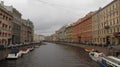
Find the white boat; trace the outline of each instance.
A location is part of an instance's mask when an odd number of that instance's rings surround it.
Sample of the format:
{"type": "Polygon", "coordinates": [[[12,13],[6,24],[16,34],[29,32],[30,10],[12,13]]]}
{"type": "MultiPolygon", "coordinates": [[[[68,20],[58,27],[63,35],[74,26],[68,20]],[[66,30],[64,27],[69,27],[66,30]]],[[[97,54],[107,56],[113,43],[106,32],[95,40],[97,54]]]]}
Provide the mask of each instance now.
{"type": "Polygon", "coordinates": [[[23,54],[27,54],[30,50],[28,48],[24,48],[22,49],[21,50],[22,55],[23,54]]]}
{"type": "Polygon", "coordinates": [[[101,57],[103,57],[103,53],[99,52],[90,52],[89,55],[91,59],[97,62],[97,61],[101,60],[101,57]]]}
{"type": "Polygon", "coordinates": [[[27,48],[31,51],[34,50],[34,47],[29,47],[27,48]]]}
{"type": "Polygon", "coordinates": [[[16,59],[22,56],[21,50],[20,52],[19,49],[12,49],[10,53],[8,54],[7,59],[16,59]]]}
{"type": "Polygon", "coordinates": [[[35,48],[39,48],[41,46],[35,45],[35,48]]]}
{"type": "Polygon", "coordinates": [[[120,67],[120,59],[117,58],[112,56],[108,56],[106,57],[102,57],[102,58],[99,62],[101,65],[101,67],[120,67]]]}

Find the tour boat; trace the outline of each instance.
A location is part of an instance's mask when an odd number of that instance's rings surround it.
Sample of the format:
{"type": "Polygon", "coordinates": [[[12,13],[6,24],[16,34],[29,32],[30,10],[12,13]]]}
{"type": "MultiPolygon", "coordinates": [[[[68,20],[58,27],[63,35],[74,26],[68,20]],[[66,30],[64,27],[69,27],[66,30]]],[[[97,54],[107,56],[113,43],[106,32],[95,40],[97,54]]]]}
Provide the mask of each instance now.
{"type": "Polygon", "coordinates": [[[99,61],[104,54],[100,52],[96,51],[93,51],[89,53],[90,58],[95,61],[97,61],[95,62],[99,61]]]}
{"type": "Polygon", "coordinates": [[[7,59],[16,59],[22,56],[22,52],[18,49],[12,49],[10,53],[8,54],[7,59]]]}
{"type": "Polygon", "coordinates": [[[27,48],[22,48],[21,51],[22,54],[27,54],[30,50],[27,48]]]}
{"type": "Polygon", "coordinates": [[[41,46],[35,45],[35,48],[39,48],[41,46]]]}
{"type": "Polygon", "coordinates": [[[84,51],[89,52],[94,51],[94,49],[89,47],[88,47],[84,49],[86,50],[84,51]]]}
{"type": "Polygon", "coordinates": [[[106,57],[102,57],[102,58],[99,62],[99,63],[101,66],[102,67],[120,67],[120,59],[117,58],[112,56],[108,56],[106,57]]]}
{"type": "Polygon", "coordinates": [[[29,47],[27,48],[31,51],[34,50],[34,47],[29,47]]]}

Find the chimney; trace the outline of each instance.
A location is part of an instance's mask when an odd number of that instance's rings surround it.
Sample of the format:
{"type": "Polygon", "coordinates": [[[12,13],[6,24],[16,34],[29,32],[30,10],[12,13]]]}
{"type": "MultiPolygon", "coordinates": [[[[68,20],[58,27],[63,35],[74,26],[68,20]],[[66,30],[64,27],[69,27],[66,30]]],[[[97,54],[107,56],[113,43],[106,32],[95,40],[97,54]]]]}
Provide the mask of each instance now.
{"type": "Polygon", "coordinates": [[[99,7],[99,11],[100,10],[103,8],[99,7]]]}
{"type": "Polygon", "coordinates": [[[1,5],[4,6],[4,1],[1,1],[1,5]]]}

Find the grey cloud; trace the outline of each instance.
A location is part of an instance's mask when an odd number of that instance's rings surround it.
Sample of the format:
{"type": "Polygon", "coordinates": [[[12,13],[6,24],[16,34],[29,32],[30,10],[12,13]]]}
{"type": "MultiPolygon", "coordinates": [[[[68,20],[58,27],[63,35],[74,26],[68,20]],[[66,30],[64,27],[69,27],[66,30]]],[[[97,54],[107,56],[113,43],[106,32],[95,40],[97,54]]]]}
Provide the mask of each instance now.
{"type": "Polygon", "coordinates": [[[84,15],[91,11],[95,11],[96,10],[100,8],[98,7],[102,7],[104,6],[113,0],[81,0],[83,1],[79,0],[4,0],[7,5],[12,5],[23,14],[23,18],[28,18],[32,20],[35,26],[35,32],[39,34],[49,35],[50,34],[57,30],[64,25],[67,24],[75,22],[80,18],[84,16],[86,16],[84,15]]]}

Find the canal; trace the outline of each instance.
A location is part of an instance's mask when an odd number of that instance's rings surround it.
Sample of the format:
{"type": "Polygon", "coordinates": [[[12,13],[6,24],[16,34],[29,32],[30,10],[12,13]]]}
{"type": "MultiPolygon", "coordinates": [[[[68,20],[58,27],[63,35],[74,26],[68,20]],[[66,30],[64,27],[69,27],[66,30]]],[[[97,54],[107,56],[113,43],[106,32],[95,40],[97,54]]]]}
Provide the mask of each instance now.
{"type": "Polygon", "coordinates": [[[37,48],[31,52],[16,60],[5,60],[0,62],[0,67],[99,67],[99,65],[95,62],[90,59],[88,55],[88,53],[86,53],[83,49],[75,47],[63,45],[50,43],[46,43],[46,45],[42,45],[38,48],[37,48]]]}

